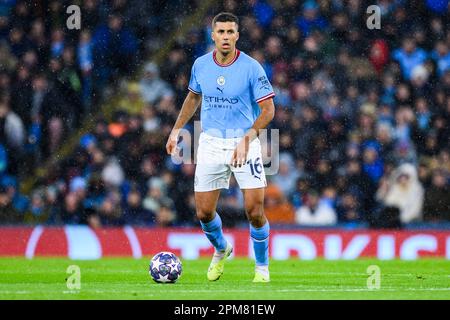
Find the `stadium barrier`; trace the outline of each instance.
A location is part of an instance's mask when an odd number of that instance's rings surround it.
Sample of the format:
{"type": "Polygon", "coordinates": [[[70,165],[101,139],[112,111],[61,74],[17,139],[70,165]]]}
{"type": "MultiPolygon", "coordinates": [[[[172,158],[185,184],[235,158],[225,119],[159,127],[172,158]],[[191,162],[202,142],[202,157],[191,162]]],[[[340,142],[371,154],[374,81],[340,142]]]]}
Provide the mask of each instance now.
{"type": "MultiPolygon", "coordinates": [[[[28,258],[47,256],[59,256],[74,259],[98,259],[102,257],[128,256],[136,258],[149,257],[160,251],[171,251],[185,259],[194,259],[212,254],[213,249],[207,239],[199,229],[171,228],[153,228],[133,227],[93,229],[86,226],[75,226],[53,227],[35,226],[37,227],[0,227],[0,256],[24,256],[28,258]]],[[[291,258],[309,260],[319,258],[330,259],[357,259],[363,257],[370,257],[386,260],[395,259],[412,260],[424,257],[438,257],[450,259],[450,230],[403,231],[329,229],[325,230],[301,229],[303,230],[272,230],[270,240],[270,254],[273,259],[281,260],[291,258]]],[[[235,248],[233,255],[241,257],[252,257],[253,252],[248,231],[241,229],[224,229],[225,235],[235,248]]]]}

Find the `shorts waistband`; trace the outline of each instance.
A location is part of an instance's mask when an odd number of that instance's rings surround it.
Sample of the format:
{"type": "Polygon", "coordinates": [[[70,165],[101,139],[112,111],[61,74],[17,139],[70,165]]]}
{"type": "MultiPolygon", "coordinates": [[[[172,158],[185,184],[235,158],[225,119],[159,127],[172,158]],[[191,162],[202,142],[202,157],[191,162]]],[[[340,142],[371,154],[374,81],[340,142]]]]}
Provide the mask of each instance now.
{"type": "Polygon", "coordinates": [[[209,139],[207,140],[212,140],[224,142],[238,142],[242,140],[242,137],[229,138],[225,138],[217,137],[210,135],[205,132],[201,132],[200,137],[204,136],[202,137],[209,139]]]}

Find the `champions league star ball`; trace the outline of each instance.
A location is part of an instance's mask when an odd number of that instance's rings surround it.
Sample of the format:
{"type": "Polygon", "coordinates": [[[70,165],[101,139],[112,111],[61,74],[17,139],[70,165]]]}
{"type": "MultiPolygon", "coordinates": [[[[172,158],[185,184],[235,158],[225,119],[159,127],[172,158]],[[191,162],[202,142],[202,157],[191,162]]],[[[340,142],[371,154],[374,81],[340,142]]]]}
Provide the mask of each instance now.
{"type": "Polygon", "coordinates": [[[158,283],[174,283],[181,277],[182,271],[182,264],[178,257],[174,254],[170,252],[159,252],[151,259],[149,269],[149,273],[153,280],[158,283]]]}

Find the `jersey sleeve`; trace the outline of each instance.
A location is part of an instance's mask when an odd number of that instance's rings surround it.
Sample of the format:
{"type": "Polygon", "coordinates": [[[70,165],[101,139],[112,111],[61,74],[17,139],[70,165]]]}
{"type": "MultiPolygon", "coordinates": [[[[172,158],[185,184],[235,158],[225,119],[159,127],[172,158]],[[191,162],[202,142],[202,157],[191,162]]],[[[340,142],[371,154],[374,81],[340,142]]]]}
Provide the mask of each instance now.
{"type": "Polygon", "coordinates": [[[196,63],[194,63],[191,70],[191,74],[189,84],[187,89],[196,94],[201,94],[201,89],[200,85],[197,80],[197,76],[196,72],[197,68],[196,63]]]}
{"type": "Polygon", "coordinates": [[[269,81],[265,72],[261,65],[259,63],[255,63],[255,65],[253,69],[253,73],[251,81],[251,88],[255,102],[259,103],[267,99],[272,98],[275,96],[272,86],[269,81]]]}

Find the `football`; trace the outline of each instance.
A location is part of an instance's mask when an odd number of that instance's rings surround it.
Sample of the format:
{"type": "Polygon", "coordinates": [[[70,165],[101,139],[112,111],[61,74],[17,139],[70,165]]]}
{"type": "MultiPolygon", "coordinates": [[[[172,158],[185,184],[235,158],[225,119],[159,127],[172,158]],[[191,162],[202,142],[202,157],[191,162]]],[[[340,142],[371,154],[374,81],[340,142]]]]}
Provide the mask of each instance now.
{"type": "Polygon", "coordinates": [[[149,269],[149,273],[151,277],[155,282],[160,283],[174,283],[181,277],[182,271],[182,264],[179,258],[174,254],[170,252],[159,252],[151,259],[149,269]]]}

